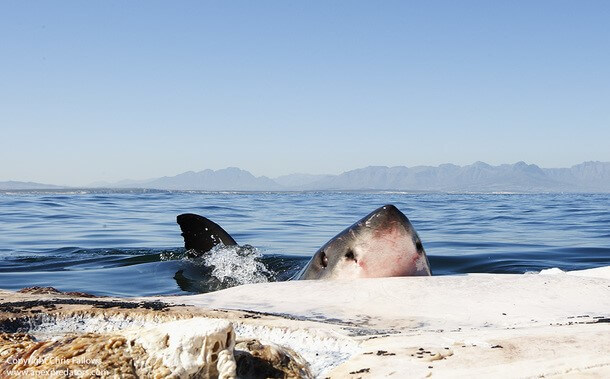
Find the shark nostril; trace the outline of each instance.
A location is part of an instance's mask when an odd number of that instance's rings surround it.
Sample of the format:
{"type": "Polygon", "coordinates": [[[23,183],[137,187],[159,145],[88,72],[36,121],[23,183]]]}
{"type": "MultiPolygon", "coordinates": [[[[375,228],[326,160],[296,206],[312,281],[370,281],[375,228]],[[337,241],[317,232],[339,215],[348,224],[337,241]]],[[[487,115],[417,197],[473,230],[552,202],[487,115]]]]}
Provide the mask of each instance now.
{"type": "Polygon", "coordinates": [[[346,258],[350,260],[353,260],[357,262],[357,260],[356,260],[354,252],[350,249],[345,255],[346,258]]]}

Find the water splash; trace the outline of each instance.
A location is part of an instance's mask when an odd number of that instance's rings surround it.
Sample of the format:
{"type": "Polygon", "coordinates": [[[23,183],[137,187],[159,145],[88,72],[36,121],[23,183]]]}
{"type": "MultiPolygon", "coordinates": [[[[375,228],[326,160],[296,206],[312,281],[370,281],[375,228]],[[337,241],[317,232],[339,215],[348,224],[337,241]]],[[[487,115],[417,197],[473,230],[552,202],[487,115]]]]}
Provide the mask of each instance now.
{"type": "Polygon", "coordinates": [[[276,280],[275,276],[261,260],[263,257],[262,253],[254,247],[249,245],[239,246],[232,246],[216,245],[212,250],[201,258],[204,265],[212,269],[211,275],[225,285],[232,286],[254,283],[262,283],[276,280]]]}
{"type": "MultiPolygon", "coordinates": [[[[283,266],[288,266],[294,271],[291,266],[295,264],[293,259],[287,259],[286,263],[274,256],[266,256],[256,248],[250,245],[237,246],[227,246],[220,244],[203,254],[192,250],[177,249],[173,250],[167,250],[159,254],[159,261],[164,262],[177,262],[180,269],[175,273],[174,278],[180,289],[187,292],[196,293],[204,293],[228,288],[244,284],[261,283],[286,279],[283,274],[287,269],[283,266]]],[[[296,264],[300,265],[300,260],[296,264]]]]}
{"type": "Polygon", "coordinates": [[[177,249],[173,250],[166,250],[160,253],[159,256],[159,260],[162,261],[166,261],[179,260],[188,259],[188,254],[186,253],[188,252],[183,249],[177,249]]]}

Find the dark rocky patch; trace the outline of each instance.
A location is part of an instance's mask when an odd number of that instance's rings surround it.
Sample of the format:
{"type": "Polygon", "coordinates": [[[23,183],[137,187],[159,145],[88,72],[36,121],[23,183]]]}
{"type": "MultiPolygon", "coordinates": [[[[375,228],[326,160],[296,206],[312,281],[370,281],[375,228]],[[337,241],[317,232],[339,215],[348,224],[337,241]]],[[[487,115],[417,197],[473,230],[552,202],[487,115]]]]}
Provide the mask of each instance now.
{"type": "Polygon", "coordinates": [[[357,374],[364,373],[368,373],[370,372],[370,368],[365,368],[361,369],[357,371],[354,371],[348,373],[352,375],[357,374]]]}
{"type": "Polygon", "coordinates": [[[397,354],[393,353],[383,350],[378,350],[376,353],[377,356],[393,356],[397,354]]]}
{"type": "Polygon", "coordinates": [[[270,378],[295,379],[307,379],[313,377],[307,366],[303,366],[300,362],[304,362],[300,357],[297,359],[298,354],[287,348],[282,348],[270,345],[264,345],[257,340],[247,340],[236,343],[234,353],[237,367],[236,369],[237,377],[245,379],[270,378]]]}
{"type": "Polygon", "coordinates": [[[18,293],[35,294],[58,294],[77,297],[92,298],[98,297],[95,295],[83,292],[75,291],[64,292],[60,291],[53,287],[44,287],[35,286],[23,288],[17,291],[18,293]]]}
{"type": "Polygon", "coordinates": [[[173,305],[158,301],[144,301],[136,302],[101,300],[75,299],[47,299],[43,300],[30,300],[14,302],[0,303],[0,312],[15,313],[20,313],[29,311],[33,308],[42,307],[48,310],[56,309],[57,305],[89,305],[95,308],[107,309],[111,308],[128,309],[135,309],[139,308],[160,311],[168,309],[173,305]]]}

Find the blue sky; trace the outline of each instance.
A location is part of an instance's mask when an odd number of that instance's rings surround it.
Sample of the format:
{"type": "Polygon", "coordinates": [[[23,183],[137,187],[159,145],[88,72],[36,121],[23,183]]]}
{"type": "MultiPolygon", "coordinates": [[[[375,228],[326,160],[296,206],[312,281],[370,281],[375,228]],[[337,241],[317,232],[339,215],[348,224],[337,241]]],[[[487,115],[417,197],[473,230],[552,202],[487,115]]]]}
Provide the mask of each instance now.
{"type": "Polygon", "coordinates": [[[257,175],[274,176],[296,172],[335,173],[369,165],[437,165],[443,163],[468,164],[480,160],[495,164],[523,161],[547,167],[566,167],[588,160],[610,161],[610,3],[606,1],[529,1],[507,2],[475,1],[209,1],[60,1],[0,1],[0,180],[27,180],[80,186],[98,180],[140,179],[236,165],[257,175]]]}

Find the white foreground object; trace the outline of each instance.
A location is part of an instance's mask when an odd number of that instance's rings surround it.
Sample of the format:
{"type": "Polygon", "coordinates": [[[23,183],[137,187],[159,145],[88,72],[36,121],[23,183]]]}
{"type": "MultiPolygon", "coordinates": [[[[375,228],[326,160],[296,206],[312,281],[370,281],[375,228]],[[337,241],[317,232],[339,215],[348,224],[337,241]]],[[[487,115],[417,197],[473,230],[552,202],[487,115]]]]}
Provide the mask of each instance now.
{"type": "MultiPolygon", "coordinates": [[[[102,309],[94,305],[72,305],[73,298],[55,294],[21,294],[0,290],[0,305],[5,304],[7,325],[14,325],[14,317],[30,317],[33,335],[53,334],[59,329],[82,333],[103,329],[110,332],[140,325],[142,330],[153,324],[179,318],[197,317],[177,324],[169,323],[131,335],[138,346],[144,347],[154,361],[190,376],[198,359],[212,359],[210,354],[194,354],[198,347],[206,351],[214,350],[213,340],[226,333],[227,321],[232,324],[235,339],[252,339],[289,348],[306,361],[313,376],[322,378],[435,377],[486,377],[503,378],[526,377],[610,377],[610,267],[566,273],[556,270],[524,275],[489,274],[425,277],[406,277],[331,281],[319,280],[253,284],[201,295],[127,299],[116,302],[149,302],[156,299],[170,305],[162,311],[131,307],[102,309]],[[57,301],[57,310],[23,308],[18,302],[35,303],[43,301],[57,301]],[[72,301],[61,304],[60,299],[72,301]]],[[[230,349],[233,342],[227,342],[222,348],[230,349]]],[[[107,303],[115,299],[98,299],[107,303]]]]}
{"type": "Polygon", "coordinates": [[[162,378],[169,377],[178,379],[205,378],[235,379],[236,373],[236,365],[233,354],[235,338],[231,323],[223,320],[213,320],[205,318],[195,318],[184,320],[162,323],[150,328],[133,328],[123,331],[119,330],[114,333],[91,333],[60,335],[50,339],[35,339],[30,334],[16,333],[0,333],[0,377],[5,378],[32,377],[89,377],[162,378]]]}
{"type": "Polygon", "coordinates": [[[233,355],[233,350],[235,343],[235,336],[231,322],[227,321],[201,318],[162,323],[155,327],[142,330],[134,330],[126,332],[129,342],[133,341],[145,349],[148,357],[146,362],[140,362],[147,367],[153,367],[161,362],[176,378],[235,378],[236,365],[233,355]]]}
{"type": "MultiPolygon", "coordinates": [[[[345,336],[358,343],[358,351],[340,365],[319,367],[314,372],[321,377],[375,377],[394,376],[425,377],[432,375],[467,377],[532,377],[562,375],[610,377],[610,270],[610,266],[596,269],[556,275],[524,275],[490,274],[455,276],[385,278],[345,281],[303,281],[247,285],[207,294],[161,299],[207,308],[245,310],[278,315],[289,319],[283,323],[298,331],[305,322],[321,322],[320,328],[345,336]]],[[[315,368],[316,354],[309,354],[302,341],[301,347],[282,341],[300,354],[315,368]]],[[[264,338],[263,331],[259,330],[257,338],[264,338]]]]}

